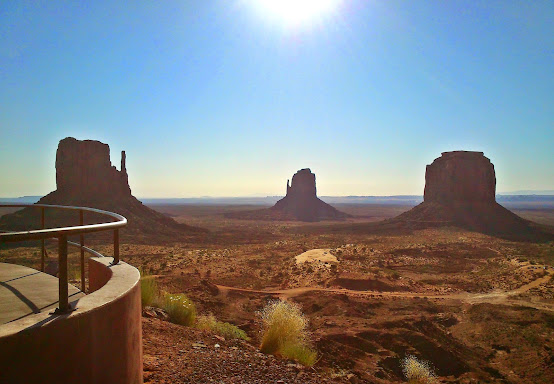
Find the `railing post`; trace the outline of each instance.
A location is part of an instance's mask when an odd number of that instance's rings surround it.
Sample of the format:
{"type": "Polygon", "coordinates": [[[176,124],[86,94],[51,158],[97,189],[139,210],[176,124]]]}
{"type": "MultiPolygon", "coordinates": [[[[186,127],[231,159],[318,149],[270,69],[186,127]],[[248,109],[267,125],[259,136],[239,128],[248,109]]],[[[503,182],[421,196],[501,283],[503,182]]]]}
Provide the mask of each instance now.
{"type": "Polygon", "coordinates": [[[114,232],[114,257],[113,264],[118,264],[119,262],[119,229],[115,229],[114,232]]]}
{"type": "Polygon", "coordinates": [[[59,306],[56,312],[60,314],[66,313],[69,309],[68,296],[68,275],[67,271],[68,267],[67,262],[68,256],[68,252],[67,235],[63,235],[58,238],[58,256],[59,277],[58,275],[59,283],[59,306]]]}
{"type": "MultiPolygon", "coordinates": [[[[44,272],[45,266],[45,239],[41,239],[41,272],[44,272]]],[[[45,207],[41,207],[41,229],[45,229],[45,207]]]]}
{"type": "MultiPolygon", "coordinates": [[[[85,271],[84,246],[84,235],[82,232],[80,235],[80,246],[81,278],[81,292],[85,292],[86,287],[85,278],[85,271]]],[[[84,224],[84,213],[82,209],[79,210],[80,216],[80,225],[83,226],[84,224]]]]}

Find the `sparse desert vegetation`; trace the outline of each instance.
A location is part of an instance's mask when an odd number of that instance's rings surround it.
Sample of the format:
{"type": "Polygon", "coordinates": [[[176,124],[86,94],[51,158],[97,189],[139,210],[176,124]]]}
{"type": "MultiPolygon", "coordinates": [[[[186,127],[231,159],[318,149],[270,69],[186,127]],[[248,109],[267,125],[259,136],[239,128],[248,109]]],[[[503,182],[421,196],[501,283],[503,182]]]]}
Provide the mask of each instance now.
{"type": "Polygon", "coordinates": [[[428,384],[437,383],[436,378],[432,368],[428,361],[423,361],[412,355],[409,355],[401,360],[402,370],[404,375],[406,379],[409,384],[428,384]]]}
{"type": "Polygon", "coordinates": [[[203,315],[197,316],[196,307],[194,303],[184,294],[177,294],[161,293],[154,276],[141,273],[141,295],[143,308],[148,307],[156,307],[163,310],[170,322],[185,326],[193,326],[201,330],[207,330],[228,339],[237,339],[250,340],[245,332],[236,326],[226,322],[218,321],[213,314],[203,315]]]}
{"type": "Polygon", "coordinates": [[[158,307],[164,310],[170,321],[180,325],[191,326],[195,324],[196,316],[196,307],[192,301],[184,294],[173,294],[160,291],[158,285],[154,276],[141,273],[141,301],[143,307],[158,307]]]}
{"type": "MultiPolygon", "coordinates": [[[[210,233],[191,237],[189,242],[145,239],[141,242],[124,242],[121,246],[121,259],[148,272],[142,278],[143,300],[150,306],[163,308],[164,292],[184,293],[196,308],[197,318],[186,328],[150,317],[144,318],[145,382],[205,382],[217,376],[223,383],[232,372],[244,372],[244,367],[221,362],[222,356],[258,368],[259,375],[294,383],[389,383],[403,381],[402,360],[407,354],[432,363],[438,379],[481,382],[550,383],[554,378],[551,372],[551,352],[554,348],[554,330],[552,326],[554,249],[551,242],[517,242],[451,227],[373,234],[355,226],[363,220],[354,218],[347,223],[325,222],[315,223],[233,220],[224,217],[223,213],[253,207],[176,205],[156,208],[181,221],[209,229],[210,233]],[[307,350],[292,342],[275,355],[260,353],[264,328],[258,315],[269,302],[279,301],[279,297],[297,306],[309,326],[310,336],[307,350]],[[330,266],[319,260],[297,264],[296,256],[313,249],[327,249],[338,261],[330,266]],[[287,367],[292,361],[303,361],[313,368],[287,367]]],[[[0,260],[39,268],[40,257],[36,247],[31,246],[1,250],[0,260]]],[[[109,255],[113,252],[110,241],[86,239],[99,252],[109,255]]],[[[371,217],[372,206],[343,206],[342,211],[371,217]]],[[[375,207],[378,218],[398,214],[398,208],[375,207]]],[[[47,265],[56,258],[56,243],[48,243],[47,265]]],[[[167,320],[165,310],[153,311],[146,308],[144,313],[167,320]]],[[[70,252],[70,264],[78,266],[79,252],[70,252]]],[[[545,211],[542,216],[554,215],[554,211],[545,211]]],[[[255,371],[249,377],[255,382],[255,371]]]]}
{"type": "Polygon", "coordinates": [[[11,380],[30,372],[46,382],[65,382],[71,373],[85,382],[164,384],[346,384],[443,383],[554,384],[554,194],[553,65],[554,1],[370,1],[366,0],[48,1],[4,0],[0,8],[0,203],[0,262],[30,267],[50,275],[6,265],[0,286],[7,333],[0,329],[0,348],[0,384],[8,368],[11,380]],[[143,271],[139,307],[137,270],[143,271]],[[27,353],[29,339],[42,347],[27,353]],[[57,337],[30,338],[51,331],[57,337]],[[100,260],[82,261],[80,253],[100,260]],[[53,288],[39,289],[34,279],[53,288]],[[63,328],[78,325],[78,334],[63,328]]]}
{"type": "Polygon", "coordinates": [[[208,315],[201,315],[197,317],[196,324],[196,328],[203,330],[208,330],[214,333],[227,339],[237,339],[250,340],[245,331],[232,324],[226,322],[218,321],[212,313],[208,315]]]}
{"type": "Polygon", "coordinates": [[[152,306],[159,305],[159,295],[160,295],[158,286],[154,276],[144,275],[141,272],[141,302],[143,307],[148,306],[152,306]]]}
{"type": "Polygon", "coordinates": [[[196,305],[184,294],[175,294],[165,293],[162,302],[162,307],[167,313],[171,322],[181,325],[190,326],[194,325],[196,318],[196,305]]]}
{"type": "Polygon", "coordinates": [[[288,302],[281,300],[268,303],[260,313],[262,324],[262,337],[260,349],[263,353],[280,354],[285,357],[295,360],[306,366],[312,366],[315,362],[317,358],[317,352],[310,346],[308,330],[308,321],[297,304],[288,302]]]}

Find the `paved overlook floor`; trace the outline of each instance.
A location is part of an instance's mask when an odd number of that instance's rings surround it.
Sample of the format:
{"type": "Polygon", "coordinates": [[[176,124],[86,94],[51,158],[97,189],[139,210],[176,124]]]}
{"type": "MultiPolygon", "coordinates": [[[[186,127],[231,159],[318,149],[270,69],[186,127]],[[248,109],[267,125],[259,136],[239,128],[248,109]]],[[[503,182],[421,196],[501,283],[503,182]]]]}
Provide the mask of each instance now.
{"type": "MultiPolygon", "coordinates": [[[[18,265],[5,263],[0,263],[0,325],[22,318],[35,313],[48,311],[52,311],[58,306],[58,279],[55,277],[30,268],[18,265]]],[[[73,302],[84,296],[82,292],[72,285],[68,285],[69,297],[69,301],[73,302]]]]}

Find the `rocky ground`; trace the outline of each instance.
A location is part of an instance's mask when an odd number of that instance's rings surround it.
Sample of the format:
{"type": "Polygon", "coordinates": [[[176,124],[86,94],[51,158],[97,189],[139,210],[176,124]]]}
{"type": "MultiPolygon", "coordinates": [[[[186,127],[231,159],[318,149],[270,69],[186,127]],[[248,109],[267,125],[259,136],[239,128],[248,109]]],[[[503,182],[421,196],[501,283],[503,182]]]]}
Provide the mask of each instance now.
{"type": "MultiPolygon", "coordinates": [[[[385,384],[403,381],[400,360],[409,353],[433,364],[441,382],[551,383],[554,379],[554,294],[554,242],[519,242],[450,227],[374,234],[358,228],[354,219],[346,223],[327,222],[312,224],[289,222],[233,220],[223,217],[230,207],[204,207],[183,205],[165,208],[164,212],[179,221],[210,229],[209,236],[186,241],[159,239],[155,242],[121,241],[122,259],[154,276],[162,290],[173,293],[185,293],[195,304],[199,315],[211,314],[242,329],[252,338],[251,342],[222,340],[207,332],[149,318],[144,320],[145,383],[257,383],[341,383],[352,382],[385,384]],[[311,338],[320,359],[312,368],[302,368],[280,357],[263,355],[258,352],[259,326],[256,315],[268,301],[281,296],[300,305],[309,322],[311,338]],[[337,259],[336,265],[320,261],[296,264],[296,256],[313,249],[326,249],[337,259]]],[[[40,249],[30,244],[25,247],[1,249],[0,260],[38,268],[40,249]]],[[[382,217],[399,213],[396,208],[356,207],[347,212],[382,217]]],[[[108,256],[113,254],[113,244],[86,238],[86,244],[108,256]]],[[[69,269],[72,282],[79,282],[79,253],[72,249],[69,269]]],[[[47,244],[48,262],[55,262],[57,249],[55,242],[47,244]]],[[[540,214],[554,219],[554,210],[542,210],[540,214]]]]}
{"type": "Polygon", "coordinates": [[[305,384],[334,383],[346,383],[355,382],[355,375],[342,377],[323,375],[310,368],[303,367],[293,362],[260,353],[256,347],[243,340],[227,340],[210,332],[177,325],[155,318],[143,318],[144,378],[144,383],[230,383],[301,383],[305,384]]]}

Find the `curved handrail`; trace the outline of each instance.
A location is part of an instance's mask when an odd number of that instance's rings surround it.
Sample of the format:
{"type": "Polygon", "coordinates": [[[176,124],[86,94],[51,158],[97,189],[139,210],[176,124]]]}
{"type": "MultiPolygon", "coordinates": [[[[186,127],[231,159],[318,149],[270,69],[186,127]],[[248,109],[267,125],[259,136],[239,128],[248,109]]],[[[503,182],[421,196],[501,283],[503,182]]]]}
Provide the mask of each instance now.
{"type": "Polygon", "coordinates": [[[84,234],[102,231],[113,230],[114,250],[113,264],[119,264],[119,229],[127,225],[127,219],[123,216],[115,213],[94,208],[71,206],[40,204],[0,204],[0,208],[41,208],[41,229],[25,231],[3,232],[0,233],[0,244],[3,243],[33,240],[41,240],[41,271],[44,271],[44,265],[46,252],[45,247],[45,239],[58,238],[59,291],[59,307],[55,313],[62,314],[72,310],[68,302],[68,276],[67,271],[68,245],[75,246],[81,249],[81,290],[85,292],[85,279],[84,252],[90,253],[96,256],[104,256],[90,248],[84,246],[84,234]],[[78,211],[79,213],[80,224],[76,226],[51,228],[45,228],[45,215],[44,213],[46,208],[60,209],[78,211]],[[117,220],[112,222],[84,225],[84,212],[90,212],[107,216],[117,220]],[[68,241],[68,236],[80,235],[80,244],[74,242],[68,241]]]}
{"type": "Polygon", "coordinates": [[[93,208],[57,205],[37,204],[0,204],[0,208],[10,208],[15,207],[28,208],[28,207],[65,209],[66,210],[86,211],[106,215],[118,220],[119,221],[105,223],[56,228],[40,229],[27,231],[23,231],[0,233],[0,243],[5,242],[14,242],[30,240],[44,239],[66,235],[67,236],[115,229],[123,227],[127,225],[127,220],[124,216],[111,212],[93,208]]]}
{"type": "Polygon", "coordinates": [[[96,257],[100,258],[104,258],[105,256],[100,253],[99,252],[92,249],[83,245],[82,247],[79,243],[68,241],[68,245],[70,245],[74,247],[82,249],[86,252],[96,257]]]}

